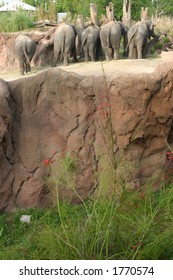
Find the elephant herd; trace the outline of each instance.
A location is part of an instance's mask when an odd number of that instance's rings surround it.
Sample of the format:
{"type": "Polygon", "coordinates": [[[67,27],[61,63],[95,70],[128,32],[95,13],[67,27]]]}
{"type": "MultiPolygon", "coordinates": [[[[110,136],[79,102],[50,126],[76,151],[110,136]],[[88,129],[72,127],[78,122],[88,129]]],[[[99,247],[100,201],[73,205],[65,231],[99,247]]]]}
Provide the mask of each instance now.
{"type": "MultiPolygon", "coordinates": [[[[74,58],[74,63],[78,60],[77,56],[81,56],[83,53],[85,61],[94,61],[99,59],[101,53],[105,56],[106,60],[115,59],[119,59],[120,47],[120,42],[123,35],[127,42],[123,52],[128,51],[128,56],[130,59],[134,58],[134,51],[138,59],[145,58],[145,50],[148,38],[152,37],[156,38],[160,37],[154,33],[154,24],[149,20],[137,22],[128,29],[119,21],[112,20],[99,27],[92,24],[86,27],[81,24],[75,25],[67,23],[63,23],[58,26],[53,34],[51,39],[52,41],[54,52],[53,56],[52,67],[56,67],[58,60],[64,59],[64,65],[68,65],[70,56],[74,58]]],[[[20,34],[15,41],[15,52],[18,59],[21,73],[23,75],[31,70],[30,64],[36,49],[36,44],[34,40],[29,37],[29,35],[24,35],[20,34]]]]}

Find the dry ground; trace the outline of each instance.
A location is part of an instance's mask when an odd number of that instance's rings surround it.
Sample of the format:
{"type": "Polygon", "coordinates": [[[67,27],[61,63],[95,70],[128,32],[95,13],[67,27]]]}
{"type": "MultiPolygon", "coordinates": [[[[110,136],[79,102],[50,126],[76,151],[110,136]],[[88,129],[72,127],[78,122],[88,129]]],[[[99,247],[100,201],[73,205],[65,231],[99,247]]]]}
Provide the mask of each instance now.
{"type": "MultiPolygon", "coordinates": [[[[107,62],[106,61],[100,62],[86,62],[70,63],[69,66],[63,66],[62,64],[58,66],[61,69],[79,74],[80,75],[93,75],[98,76],[103,74],[103,68],[106,75],[113,75],[121,73],[150,73],[154,72],[155,69],[158,64],[164,60],[160,57],[156,57],[158,58],[136,60],[122,59],[116,61],[114,60],[107,62]]],[[[21,77],[17,68],[16,70],[10,71],[5,70],[1,71],[0,72],[0,78],[4,79],[5,80],[13,80],[18,78],[21,77]]],[[[23,77],[26,77],[40,72],[48,69],[52,67],[32,67],[32,71],[23,77]]]]}

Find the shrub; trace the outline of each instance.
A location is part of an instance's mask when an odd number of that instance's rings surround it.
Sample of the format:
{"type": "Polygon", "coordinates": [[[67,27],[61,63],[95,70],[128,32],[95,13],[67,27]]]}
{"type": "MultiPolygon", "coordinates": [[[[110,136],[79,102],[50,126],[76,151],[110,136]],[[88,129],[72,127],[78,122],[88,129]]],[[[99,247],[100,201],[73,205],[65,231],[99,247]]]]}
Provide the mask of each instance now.
{"type": "Polygon", "coordinates": [[[20,10],[16,11],[18,12],[5,12],[1,14],[0,21],[0,32],[14,32],[19,31],[33,27],[34,16],[24,11],[20,10]]]}
{"type": "Polygon", "coordinates": [[[59,202],[59,205],[53,209],[28,209],[24,211],[20,211],[10,216],[8,214],[0,216],[0,259],[82,259],[118,259],[123,260],[141,259],[146,260],[173,259],[173,226],[172,222],[173,218],[173,189],[171,185],[154,194],[149,187],[146,192],[138,191],[130,191],[125,188],[118,203],[114,195],[103,196],[100,188],[100,191],[95,199],[90,198],[87,202],[83,202],[79,205],[73,205],[63,202],[59,202]],[[27,214],[31,215],[31,223],[29,224],[20,222],[20,218],[22,214],[27,214]]]}

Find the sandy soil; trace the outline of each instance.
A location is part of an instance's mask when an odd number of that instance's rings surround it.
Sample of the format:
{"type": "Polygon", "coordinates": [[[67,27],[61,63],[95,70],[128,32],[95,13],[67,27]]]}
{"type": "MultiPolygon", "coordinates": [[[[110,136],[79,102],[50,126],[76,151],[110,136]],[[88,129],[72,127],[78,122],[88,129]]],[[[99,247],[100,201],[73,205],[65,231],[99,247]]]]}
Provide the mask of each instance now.
{"type": "MultiPolygon", "coordinates": [[[[82,75],[93,75],[97,76],[102,75],[104,70],[106,75],[113,75],[121,73],[150,73],[154,72],[155,69],[158,64],[164,60],[160,56],[159,58],[151,59],[132,60],[126,59],[122,59],[115,61],[114,60],[107,62],[108,61],[98,62],[86,62],[70,63],[69,66],[65,66],[61,65],[57,67],[64,70],[67,71],[76,73],[82,75]]],[[[5,80],[12,80],[20,78],[19,71],[17,68],[16,70],[10,71],[0,71],[0,78],[4,79],[5,80]]],[[[24,76],[25,77],[33,75],[42,71],[44,71],[52,67],[48,67],[42,68],[40,67],[33,67],[31,72],[24,76]]]]}

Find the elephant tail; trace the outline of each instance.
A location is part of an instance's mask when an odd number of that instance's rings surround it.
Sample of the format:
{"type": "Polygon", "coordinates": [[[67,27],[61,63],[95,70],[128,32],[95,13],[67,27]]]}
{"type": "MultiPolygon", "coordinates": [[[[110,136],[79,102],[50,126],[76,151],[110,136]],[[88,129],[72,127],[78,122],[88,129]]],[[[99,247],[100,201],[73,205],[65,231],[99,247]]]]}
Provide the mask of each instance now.
{"type": "Polygon", "coordinates": [[[87,41],[87,37],[86,35],[82,41],[81,48],[81,52],[83,48],[83,47],[86,43],[87,41]]]}
{"type": "Polygon", "coordinates": [[[128,41],[128,43],[125,49],[126,52],[133,38],[136,34],[138,31],[138,29],[135,30],[135,31],[131,36],[128,41]]]}
{"type": "Polygon", "coordinates": [[[108,35],[107,33],[107,39],[106,37],[107,45],[110,49],[111,47],[111,43],[110,34],[111,36],[110,31],[108,35]]]}

